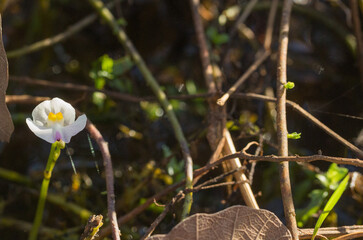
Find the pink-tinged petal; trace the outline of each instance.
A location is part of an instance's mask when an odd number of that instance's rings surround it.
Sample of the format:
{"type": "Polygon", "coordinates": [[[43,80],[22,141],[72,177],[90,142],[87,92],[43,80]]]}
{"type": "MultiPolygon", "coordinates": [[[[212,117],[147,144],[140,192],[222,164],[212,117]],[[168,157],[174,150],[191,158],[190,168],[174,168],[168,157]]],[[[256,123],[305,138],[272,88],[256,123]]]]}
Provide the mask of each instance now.
{"type": "Polygon", "coordinates": [[[50,143],[54,143],[56,141],[53,136],[53,130],[50,128],[43,128],[38,126],[29,118],[27,118],[26,121],[27,124],[30,129],[35,135],[44,140],[50,143]]]}
{"type": "Polygon", "coordinates": [[[87,118],[86,115],[83,114],[73,123],[69,125],[62,128],[61,131],[62,139],[65,143],[69,143],[72,137],[77,134],[85,128],[87,122],[87,118]]]}

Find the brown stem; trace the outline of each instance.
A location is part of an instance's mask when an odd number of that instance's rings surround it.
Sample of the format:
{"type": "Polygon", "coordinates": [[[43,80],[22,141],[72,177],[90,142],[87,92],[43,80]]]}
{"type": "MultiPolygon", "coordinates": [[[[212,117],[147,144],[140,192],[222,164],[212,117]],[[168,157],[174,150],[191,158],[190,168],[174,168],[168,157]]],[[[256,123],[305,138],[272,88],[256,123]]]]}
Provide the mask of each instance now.
{"type": "Polygon", "coordinates": [[[166,215],[174,205],[174,204],[180,200],[185,196],[183,192],[181,190],[176,196],[172,198],[172,199],[165,207],[163,211],[154,221],[146,231],[144,235],[140,240],[143,240],[147,238],[152,234],[155,229],[165,217],[166,215]]]}
{"type": "Polygon", "coordinates": [[[236,33],[238,29],[239,25],[243,24],[252,11],[254,7],[258,1],[259,0],[250,0],[243,12],[242,13],[236,21],[234,25],[229,33],[230,38],[233,38],[236,33]]]}
{"type": "Polygon", "coordinates": [[[271,49],[271,45],[273,32],[273,28],[275,21],[276,14],[278,6],[278,0],[273,0],[271,4],[270,10],[267,23],[266,31],[265,35],[264,46],[265,50],[269,50],[271,49]]]}
{"type": "MultiPolygon", "coordinates": [[[[188,145],[180,124],[173,109],[164,92],[157,81],[152,74],[141,56],[122,27],[121,28],[113,15],[101,0],[89,0],[90,3],[109,27],[110,27],[120,43],[122,44],[125,49],[130,55],[146,81],[158,99],[166,114],[171,124],[175,134],[175,136],[179,143],[185,163],[186,187],[191,189],[193,178],[193,162],[188,145]]],[[[190,192],[185,198],[183,209],[182,217],[186,217],[188,215],[192,205],[193,198],[190,192]]]]}
{"type": "Polygon", "coordinates": [[[360,78],[362,87],[363,89],[363,47],[362,38],[361,25],[358,7],[358,1],[356,0],[350,0],[350,4],[351,8],[354,31],[356,37],[357,47],[356,51],[357,53],[357,58],[359,66],[360,74],[360,78]]]}
{"type": "MultiPolygon", "coordinates": [[[[243,172],[237,172],[233,175],[237,182],[241,182],[241,184],[239,184],[240,191],[245,202],[247,206],[248,206],[252,208],[259,209],[259,207],[252,190],[250,185],[246,176],[243,172]]],[[[232,138],[228,130],[226,132],[226,143],[224,147],[224,153],[229,155],[230,154],[235,153],[236,151],[232,138]]],[[[230,166],[229,170],[238,169],[242,167],[240,160],[237,158],[228,161],[228,166],[230,166]]]]}
{"type": "Polygon", "coordinates": [[[196,192],[202,190],[224,186],[228,185],[232,185],[237,183],[239,182],[226,182],[212,185],[208,185],[209,183],[213,183],[224,178],[229,175],[233,174],[237,171],[241,170],[245,170],[245,168],[243,167],[239,169],[235,169],[226,173],[220,175],[214,178],[204,182],[201,184],[197,186],[192,189],[184,189],[184,191],[181,191],[174,197],[172,199],[165,207],[163,211],[154,221],[146,231],[144,235],[141,239],[142,240],[146,239],[148,237],[152,234],[155,229],[165,217],[166,215],[174,205],[174,204],[180,200],[185,197],[185,193],[187,193],[190,191],[196,192]]]}
{"type": "MultiPolygon", "coordinates": [[[[255,156],[242,152],[238,153],[232,154],[221,158],[216,161],[198,169],[193,172],[194,179],[214,168],[222,163],[222,162],[233,159],[237,157],[248,160],[260,161],[277,162],[287,161],[308,162],[322,160],[342,164],[355,165],[353,166],[363,167],[363,160],[358,159],[342,158],[333,157],[318,155],[309,156],[305,157],[295,156],[290,157],[268,156],[255,156]]],[[[139,214],[144,211],[147,207],[155,201],[159,200],[160,198],[182,186],[185,182],[185,180],[170,186],[159,192],[153,196],[147,199],[145,203],[137,207],[125,215],[118,219],[119,224],[121,225],[134,218],[139,214]]],[[[102,229],[99,235],[99,238],[102,239],[110,233],[110,228],[109,226],[102,229]]]]}
{"type": "MultiPolygon", "coordinates": [[[[319,235],[322,235],[329,238],[335,238],[346,234],[361,233],[363,232],[363,226],[361,225],[355,225],[351,226],[347,226],[333,227],[320,228],[318,232],[319,235]]],[[[311,239],[314,229],[312,228],[307,228],[305,229],[299,229],[299,235],[300,239],[311,239]]]]}
{"type": "Polygon", "coordinates": [[[108,213],[108,217],[111,223],[113,236],[114,240],[120,239],[121,233],[118,226],[117,217],[115,209],[115,202],[114,185],[114,181],[112,164],[111,157],[109,151],[108,144],[103,138],[101,134],[95,126],[88,120],[86,127],[91,136],[97,143],[99,147],[102,154],[104,167],[105,167],[106,181],[107,197],[108,213]]]}
{"type": "MultiPolygon", "coordinates": [[[[354,145],[331,129],[315,117],[304,109],[298,104],[292,101],[288,100],[286,102],[287,106],[291,107],[295,111],[318,127],[320,128],[333,138],[348,148],[353,152],[360,158],[363,158],[363,151],[358,148],[354,145]]],[[[28,95],[6,95],[6,103],[9,104],[29,104],[34,105],[50,98],[46,97],[39,97],[28,95]]],[[[270,102],[276,102],[276,98],[274,98],[263,95],[252,93],[235,93],[232,97],[241,99],[252,99],[270,102]]],[[[116,99],[133,102],[139,102],[144,100],[151,101],[156,101],[156,98],[150,96],[142,98],[138,97],[132,97],[136,99],[125,99],[122,93],[112,91],[108,91],[113,93],[112,96],[116,99]]],[[[214,98],[211,94],[205,93],[204,94],[184,95],[168,96],[169,99],[189,100],[197,98],[214,98]]],[[[83,85],[74,85],[73,89],[71,84],[69,86],[69,90],[76,90],[77,86],[84,87],[88,87],[83,85]]],[[[44,81],[50,84],[51,82],[43,80],[39,81],[44,81]]]]}
{"type": "MultiPolygon", "coordinates": [[[[277,113],[277,121],[276,119],[277,128],[278,152],[280,156],[288,156],[288,141],[287,134],[286,111],[286,90],[284,86],[286,83],[286,74],[287,54],[288,42],[289,24],[293,0],[284,0],[280,28],[278,57],[277,70],[277,83],[276,81],[277,97],[276,107],[277,113]]],[[[281,162],[279,167],[280,179],[280,185],[285,216],[287,225],[292,235],[293,239],[298,239],[297,225],[295,215],[295,210],[293,202],[292,195],[289,172],[289,162],[281,162]]]]}
{"type": "MultiPolygon", "coordinates": [[[[329,135],[348,148],[356,154],[358,158],[363,158],[363,151],[361,150],[351,143],[335,132],[315,117],[304,109],[299,105],[292,101],[288,100],[287,99],[286,104],[290,107],[295,111],[296,111],[302,116],[324,131],[329,135]]],[[[239,93],[234,95],[234,97],[239,98],[252,99],[256,99],[264,101],[276,102],[277,100],[276,98],[272,98],[267,96],[251,93],[239,93]]]]}
{"type": "Polygon", "coordinates": [[[363,232],[358,232],[356,233],[352,233],[348,234],[335,238],[335,240],[346,240],[353,239],[357,239],[361,237],[363,237],[363,232]]]}
{"type": "Polygon", "coordinates": [[[237,81],[233,86],[228,89],[227,93],[225,93],[222,97],[217,100],[217,104],[221,106],[225,106],[224,105],[231,95],[235,93],[241,85],[266,59],[270,56],[270,52],[269,50],[265,50],[262,55],[255,60],[255,61],[247,70],[237,81]]]}
{"type": "Polygon", "coordinates": [[[136,102],[138,103],[144,99],[133,96],[129,94],[121,93],[115,91],[103,90],[96,89],[96,88],[85,85],[71,83],[63,82],[50,81],[39,79],[31,78],[24,76],[10,76],[9,78],[10,82],[19,82],[23,84],[35,85],[39,86],[56,88],[69,90],[72,91],[96,92],[101,92],[112,98],[124,101],[132,102],[136,102]]]}

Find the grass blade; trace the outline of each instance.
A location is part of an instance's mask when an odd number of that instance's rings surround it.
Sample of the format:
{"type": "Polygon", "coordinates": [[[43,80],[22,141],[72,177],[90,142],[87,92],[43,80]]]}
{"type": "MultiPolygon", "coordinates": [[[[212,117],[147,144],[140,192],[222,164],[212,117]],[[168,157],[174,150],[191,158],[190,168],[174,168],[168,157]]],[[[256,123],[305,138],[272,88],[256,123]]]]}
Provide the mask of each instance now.
{"type": "Polygon", "coordinates": [[[349,173],[342,181],[332,195],[325,206],[322,213],[320,215],[314,229],[313,235],[311,239],[312,240],[314,240],[317,233],[322,224],[333,208],[341,197],[347,186],[349,178],[349,173]]]}

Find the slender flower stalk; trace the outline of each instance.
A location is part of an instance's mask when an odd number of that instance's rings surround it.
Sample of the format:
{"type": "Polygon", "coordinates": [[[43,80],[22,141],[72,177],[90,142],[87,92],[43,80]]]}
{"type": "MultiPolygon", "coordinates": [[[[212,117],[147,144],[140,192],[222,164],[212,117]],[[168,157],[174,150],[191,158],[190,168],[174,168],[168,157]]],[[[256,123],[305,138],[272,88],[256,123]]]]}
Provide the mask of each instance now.
{"type": "Polygon", "coordinates": [[[65,144],[70,142],[72,137],[84,129],[88,118],[84,115],[80,116],[76,121],[75,116],[75,109],[68,103],[58,98],[52,98],[54,99],[44,101],[35,107],[32,113],[33,119],[27,118],[26,122],[30,130],[38,137],[52,144],[45,171],[35,216],[33,225],[28,240],[36,240],[38,235],[40,225],[41,225],[49,184],[55,164],[61,153],[61,149],[65,149],[65,144]]]}
{"type": "Polygon", "coordinates": [[[47,196],[48,188],[53,169],[62,149],[65,147],[65,142],[61,140],[62,141],[57,141],[52,144],[45,171],[44,172],[44,176],[43,181],[41,187],[40,194],[36,211],[36,213],[31,231],[29,235],[29,240],[36,240],[38,234],[39,228],[41,224],[44,210],[45,202],[47,196]]]}

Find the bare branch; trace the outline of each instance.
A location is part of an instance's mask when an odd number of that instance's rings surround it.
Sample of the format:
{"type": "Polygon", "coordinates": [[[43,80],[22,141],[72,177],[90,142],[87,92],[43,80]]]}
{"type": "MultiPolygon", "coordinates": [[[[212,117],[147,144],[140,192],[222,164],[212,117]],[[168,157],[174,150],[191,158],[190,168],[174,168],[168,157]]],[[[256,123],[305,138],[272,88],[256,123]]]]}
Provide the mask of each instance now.
{"type": "MultiPolygon", "coordinates": [[[[105,6],[101,0],[89,0],[90,3],[109,27],[111,28],[118,40],[123,46],[132,58],[135,64],[138,68],[149,85],[152,90],[159,101],[165,112],[168,117],[180,146],[185,163],[186,188],[192,188],[193,176],[193,162],[188,145],[187,141],[185,137],[180,124],[176,116],[172,106],[168,100],[165,93],[164,93],[159,84],[150,71],[146,65],[143,59],[140,55],[127,35],[123,28],[121,28],[112,14],[105,6]]],[[[186,196],[185,201],[183,208],[183,215],[188,214],[192,205],[192,192],[186,196]]]]}
{"type": "MultiPolygon", "coordinates": [[[[276,94],[277,98],[276,104],[277,116],[276,122],[277,128],[278,152],[280,156],[288,156],[288,146],[286,114],[286,90],[284,86],[286,82],[286,70],[287,58],[288,38],[290,17],[293,1],[291,0],[284,0],[281,20],[279,40],[279,46],[277,68],[276,94]]],[[[286,221],[286,224],[290,231],[294,240],[298,238],[297,225],[295,215],[295,210],[293,202],[291,188],[289,172],[289,162],[282,162],[279,169],[280,177],[280,185],[286,221]]]]}
{"type": "Polygon", "coordinates": [[[114,183],[113,170],[112,165],[111,156],[109,151],[108,144],[103,138],[101,134],[95,126],[88,120],[87,123],[86,128],[90,134],[92,138],[96,141],[99,147],[102,154],[106,177],[107,200],[108,212],[108,217],[110,220],[113,232],[113,240],[120,239],[121,233],[119,229],[117,221],[117,217],[115,209],[115,204],[114,183]]]}

